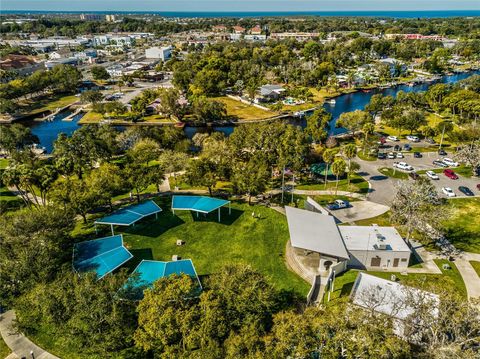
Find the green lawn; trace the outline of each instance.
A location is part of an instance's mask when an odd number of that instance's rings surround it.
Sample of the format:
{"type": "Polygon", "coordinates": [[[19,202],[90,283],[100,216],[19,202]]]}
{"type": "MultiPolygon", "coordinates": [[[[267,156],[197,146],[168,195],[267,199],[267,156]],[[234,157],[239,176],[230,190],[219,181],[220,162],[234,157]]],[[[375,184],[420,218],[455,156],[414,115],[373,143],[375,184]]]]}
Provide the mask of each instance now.
{"type": "Polygon", "coordinates": [[[398,179],[408,179],[408,175],[407,173],[397,169],[384,167],[377,170],[386,176],[398,179]]]}
{"type": "MultiPolygon", "coordinates": [[[[364,180],[361,176],[356,174],[351,176],[350,183],[349,185],[347,179],[343,179],[339,180],[338,187],[338,191],[346,191],[360,193],[365,195],[368,191],[368,182],[364,180]]],[[[324,180],[319,178],[319,182],[306,181],[299,185],[295,186],[295,189],[302,190],[324,190],[335,189],[336,185],[336,180],[328,180],[326,187],[323,181],[324,180]]]]}
{"type": "Polygon", "coordinates": [[[480,253],[480,198],[460,198],[448,201],[448,207],[450,208],[451,212],[448,219],[445,224],[446,236],[457,248],[469,252],[480,253]]]}
{"type": "Polygon", "coordinates": [[[47,111],[54,111],[58,108],[61,108],[79,101],[79,98],[73,95],[62,96],[62,95],[54,95],[41,98],[31,99],[23,101],[20,105],[21,112],[27,115],[33,115],[41,113],[47,111]]]}
{"type": "Polygon", "coordinates": [[[470,261],[470,263],[476,272],[479,277],[480,277],[480,261],[470,261]]]}
{"type": "MultiPolygon", "coordinates": [[[[469,178],[472,177],[473,173],[471,167],[463,166],[465,165],[461,165],[458,167],[448,167],[451,169],[456,173],[461,176],[469,178]]],[[[443,173],[444,169],[442,168],[438,168],[434,169],[430,170],[436,173],[443,173]]],[[[420,170],[416,172],[419,174],[424,174],[428,171],[426,170],[420,170]]]]}
{"type": "Polygon", "coordinates": [[[11,353],[10,349],[9,349],[4,341],[0,335],[0,358],[5,358],[11,353]]]}
{"type": "MultiPolygon", "coordinates": [[[[285,246],[289,236],[287,224],[285,216],[271,209],[260,206],[250,206],[246,204],[232,203],[232,214],[228,216],[228,209],[222,209],[222,223],[217,223],[217,213],[212,213],[205,219],[202,214],[198,217],[189,211],[179,211],[173,215],[169,210],[171,198],[159,199],[159,204],[164,210],[157,221],[153,219],[142,221],[133,227],[125,229],[118,227],[116,231],[123,234],[126,245],[132,252],[136,258],[128,263],[129,268],[133,269],[141,259],[171,260],[172,255],[176,254],[184,258],[191,258],[199,275],[208,275],[218,270],[224,265],[234,263],[247,264],[267,275],[278,289],[291,290],[302,296],[306,295],[309,289],[309,284],[287,269],[285,262],[285,246]],[[176,244],[176,240],[183,240],[187,243],[179,248],[176,244]],[[252,212],[261,217],[253,219],[252,212]]],[[[109,229],[105,228],[105,234],[109,229]]]]}
{"type": "Polygon", "coordinates": [[[264,119],[276,116],[278,114],[273,111],[268,111],[236,100],[225,96],[223,97],[217,97],[212,99],[218,101],[225,103],[227,111],[227,115],[234,119],[241,120],[253,120],[264,119]]]}

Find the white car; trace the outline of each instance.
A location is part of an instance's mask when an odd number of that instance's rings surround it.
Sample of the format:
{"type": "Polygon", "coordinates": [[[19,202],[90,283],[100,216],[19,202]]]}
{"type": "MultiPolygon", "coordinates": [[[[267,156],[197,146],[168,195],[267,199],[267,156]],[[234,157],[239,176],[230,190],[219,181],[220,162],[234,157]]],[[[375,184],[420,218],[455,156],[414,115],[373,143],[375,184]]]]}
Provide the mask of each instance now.
{"type": "Polygon", "coordinates": [[[396,136],[388,136],[387,139],[391,141],[399,141],[398,137],[396,136]]]}
{"type": "Polygon", "coordinates": [[[404,158],[404,156],[402,152],[398,152],[396,155],[396,158],[404,158]]]}
{"type": "Polygon", "coordinates": [[[435,172],[431,171],[427,171],[426,173],[427,177],[428,177],[433,180],[439,180],[439,177],[435,172]]]}
{"type": "Polygon", "coordinates": [[[409,165],[405,162],[397,162],[393,164],[393,167],[395,167],[401,170],[408,171],[412,171],[415,169],[410,165],[409,165]]]}
{"type": "Polygon", "coordinates": [[[451,197],[456,197],[456,195],[453,190],[449,187],[442,187],[442,191],[446,196],[451,197]]]}
{"type": "Polygon", "coordinates": [[[407,134],[406,139],[413,142],[418,142],[420,141],[419,137],[410,135],[408,135],[407,134]]]}
{"type": "Polygon", "coordinates": [[[387,155],[387,158],[390,159],[395,159],[396,157],[395,153],[391,152],[390,151],[387,155]]]}
{"type": "Polygon", "coordinates": [[[458,167],[459,165],[459,163],[449,158],[445,157],[446,158],[443,158],[442,162],[446,164],[447,166],[452,167],[458,167]]]}

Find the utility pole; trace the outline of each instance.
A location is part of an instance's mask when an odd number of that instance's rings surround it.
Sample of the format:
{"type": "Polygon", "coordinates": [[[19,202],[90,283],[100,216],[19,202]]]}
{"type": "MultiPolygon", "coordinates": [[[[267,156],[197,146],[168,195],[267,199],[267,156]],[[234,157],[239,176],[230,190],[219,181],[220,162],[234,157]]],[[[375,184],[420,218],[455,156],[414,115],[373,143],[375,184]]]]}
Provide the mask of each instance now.
{"type": "Polygon", "coordinates": [[[281,198],[281,202],[283,205],[284,197],[284,182],[285,170],[285,166],[283,166],[282,171],[282,186],[281,191],[282,189],[281,198]]]}
{"type": "Polygon", "coordinates": [[[445,124],[444,124],[441,137],[439,148],[440,151],[443,143],[444,134],[445,130],[445,124]]]}

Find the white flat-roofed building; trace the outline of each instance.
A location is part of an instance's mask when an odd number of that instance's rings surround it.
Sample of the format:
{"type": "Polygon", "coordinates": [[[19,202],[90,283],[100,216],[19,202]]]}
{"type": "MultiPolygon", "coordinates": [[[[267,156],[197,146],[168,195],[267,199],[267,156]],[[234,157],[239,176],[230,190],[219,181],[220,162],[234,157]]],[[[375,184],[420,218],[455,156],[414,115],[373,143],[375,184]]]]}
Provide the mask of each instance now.
{"type": "Polygon", "coordinates": [[[159,59],[163,61],[165,61],[171,58],[172,53],[172,49],[171,45],[166,47],[152,47],[145,50],[145,57],[148,59],[159,59]]]}
{"type": "MultiPolygon", "coordinates": [[[[421,306],[430,307],[432,316],[438,316],[440,300],[438,295],[415,288],[409,287],[399,283],[381,278],[365,273],[359,273],[354,283],[350,297],[352,303],[363,308],[387,315],[394,319],[393,325],[394,331],[399,337],[404,335],[405,321],[415,314],[415,308],[421,306]]],[[[411,318],[415,322],[417,318],[411,318]]],[[[416,325],[422,324],[417,321],[416,325]]]]}
{"type": "Polygon", "coordinates": [[[394,227],[381,227],[373,225],[374,226],[338,226],[340,232],[346,247],[350,255],[348,266],[358,268],[380,269],[389,268],[408,268],[411,251],[409,247],[394,227]]]}

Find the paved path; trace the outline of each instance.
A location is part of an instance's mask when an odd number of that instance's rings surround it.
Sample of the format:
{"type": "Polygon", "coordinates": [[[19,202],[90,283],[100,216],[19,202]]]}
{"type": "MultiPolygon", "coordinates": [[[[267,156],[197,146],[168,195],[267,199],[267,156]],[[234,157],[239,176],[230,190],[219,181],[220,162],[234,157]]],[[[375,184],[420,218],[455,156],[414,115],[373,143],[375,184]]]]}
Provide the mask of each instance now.
{"type": "Polygon", "coordinates": [[[47,352],[33,343],[26,337],[22,334],[15,333],[12,329],[12,324],[15,319],[15,314],[13,310],[10,310],[0,315],[0,333],[7,346],[11,349],[13,354],[20,358],[24,357],[27,358],[31,358],[32,351],[35,359],[59,359],[59,358],[47,352]]]}
{"type": "Polygon", "coordinates": [[[480,261],[480,254],[476,253],[466,252],[462,252],[457,258],[454,262],[462,277],[464,281],[467,291],[468,298],[480,298],[480,278],[471,264],[470,261],[480,261]]]}

